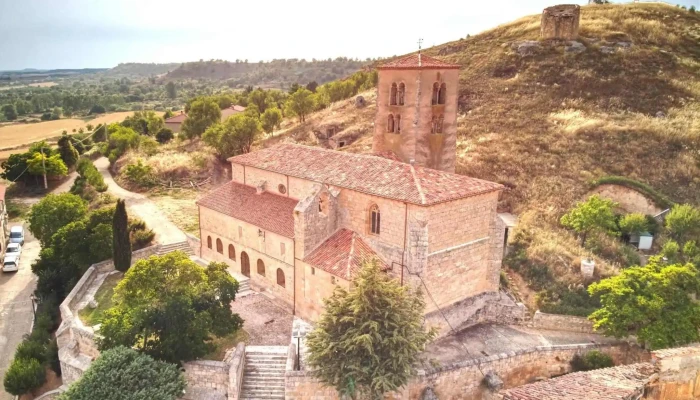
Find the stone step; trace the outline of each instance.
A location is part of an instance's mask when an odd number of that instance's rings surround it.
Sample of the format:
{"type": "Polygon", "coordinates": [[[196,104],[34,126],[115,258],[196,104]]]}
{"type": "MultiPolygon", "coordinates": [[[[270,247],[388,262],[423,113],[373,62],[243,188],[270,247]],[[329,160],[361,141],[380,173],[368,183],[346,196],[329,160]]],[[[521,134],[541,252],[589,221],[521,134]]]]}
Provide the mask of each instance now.
{"type": "Polygon", "coordinates": [[[242,400],[259,400],[263,399],[268,400],[284,400],[286,396],[282,395],[250,395],[250,396],[243,392],[242,397],[239,398],[242,400]]]}
{"type": "Polygon", "coordinates": [[[285,395],[285,390],[284,386],[277,387],[255,386],[249,386],[244,381],[243,386],[243,394],[261,394],[280,395],[285,395]]]}
{"type": "Polygon", "coordinates": [[[244,373],[244,377],[252,379],[258,379],[256,378],[267,379],[267,378],[274,379],[279,379],[283,378],[284,374],[277,371],[247,371],[244,373]]]}
{"type": "Polygon", "coordinates": [[[260,365],[285,365],[286,363],[286,358],[284,359],[262,359],[246,360],[246,365],[253,365],[251,366],[260,365]]]}
{"type": "Polygon", "coordinates": [[[262,366],[252,366],[248,365],[244,368],[246,372],[250,372],[273,373],[277,373],[283,375],[285,370],[285,366],[284,365],[278,366],[270,366],[266,365],[262,366]]]}
{"type": "Polygon", "coordinates": [[[287,355],[273,354],[250,354],[246,353],[246,359],[257,360],[285,360],[287,359],[287,355]]]}
{"type": "Polygon", "coordinates": [[[284,378],[256,378],[244,377],[244,385],[247,385],[249,387],[261,386],[262,387],[284,387],[284,378]]]}

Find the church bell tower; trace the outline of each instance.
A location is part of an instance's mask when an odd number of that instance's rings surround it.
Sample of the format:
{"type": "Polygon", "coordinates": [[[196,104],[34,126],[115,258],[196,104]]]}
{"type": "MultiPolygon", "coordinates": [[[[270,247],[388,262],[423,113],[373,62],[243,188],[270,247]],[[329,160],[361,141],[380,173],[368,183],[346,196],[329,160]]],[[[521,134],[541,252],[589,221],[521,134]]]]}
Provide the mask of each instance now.
{"type": "Polygon", "coordinates": [[[459,72],[460,66],[423,55],[419,52],[387,63],[378,67],[378,80],[377,109],[373,142],[374,153],[393,152],[401,161],[448,172],[455,172],[456,142],[456,126],[459,72]]]}

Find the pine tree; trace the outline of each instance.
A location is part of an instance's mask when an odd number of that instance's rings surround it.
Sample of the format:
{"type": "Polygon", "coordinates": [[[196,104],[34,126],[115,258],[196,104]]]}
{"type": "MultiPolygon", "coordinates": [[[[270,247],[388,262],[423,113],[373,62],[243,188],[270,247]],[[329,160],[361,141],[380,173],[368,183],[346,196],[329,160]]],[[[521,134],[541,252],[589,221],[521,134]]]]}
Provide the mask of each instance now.
{"type": "Polygon", "coordinates": [[[340,394],[356,399],[381,399],[384,393],[391,392],[405,385],[415,372],[415,366],[424,347],[437,333],[432,329],[426,332],[423,325],[424,302],[421,292],[403,285],[382,270],[376,260],[364,264],[362,269],[352,281],[350,292],[338,286],[331,297],[325,301],[325,311],[313,332],[307,336],[308,357],[307,362],[314,370],[316,377],[324,383],[337,389],[340,394]]]}
{"type": "Polygon", "coordinates": [[[124,272],[128,270],[131,264],[131,247],[128,228],[128,219],[124,200],[120,199],[117,203],[113,219],[113,259],[115,267],[118,270],[124,272]]]}
{"type": "Polygon", "coordinates": [[[71,168],[76,165],[79,157],[79,153],[72,144],[70,139],[72,139],[67,135],[63,135],[58,142],[58,148],[60,156],[67,168],[71,168]]]}

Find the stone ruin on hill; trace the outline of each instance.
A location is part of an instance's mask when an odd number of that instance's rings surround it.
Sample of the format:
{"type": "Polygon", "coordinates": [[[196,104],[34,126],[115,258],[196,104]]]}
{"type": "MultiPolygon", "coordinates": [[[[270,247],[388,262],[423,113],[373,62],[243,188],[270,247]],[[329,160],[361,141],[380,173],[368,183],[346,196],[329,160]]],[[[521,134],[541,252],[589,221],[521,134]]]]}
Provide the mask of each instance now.
{"type": "Polygon", "coordinates": [[[541,38],[545,40],[549,39],[560,40],[575,40],[578,38],[580,17],[580,6],[573,4],[551,6],[543,10],[541,20],[541,38]]]}

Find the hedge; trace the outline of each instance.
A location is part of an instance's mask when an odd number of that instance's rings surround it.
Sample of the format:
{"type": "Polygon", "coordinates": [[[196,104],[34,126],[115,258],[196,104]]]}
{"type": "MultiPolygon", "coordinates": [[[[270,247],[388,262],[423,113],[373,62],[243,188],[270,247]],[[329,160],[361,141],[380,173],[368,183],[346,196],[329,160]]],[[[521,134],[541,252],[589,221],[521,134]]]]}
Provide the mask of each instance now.
{"type": "Polygon", "coordinates": [[[605,176],[596,180],[591,183],[592,187],[596,187],[605,184],[612,184],[626,187],[640,192],[649,198],[658,206],[665,209],[670,208],[675,204],[673,201],[650,186],[642,182],[629,178],[621,176],[605,176]]]}

